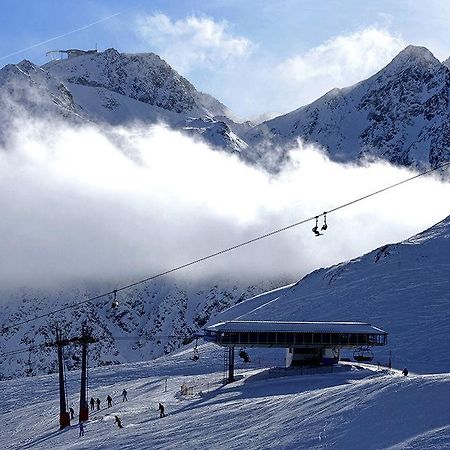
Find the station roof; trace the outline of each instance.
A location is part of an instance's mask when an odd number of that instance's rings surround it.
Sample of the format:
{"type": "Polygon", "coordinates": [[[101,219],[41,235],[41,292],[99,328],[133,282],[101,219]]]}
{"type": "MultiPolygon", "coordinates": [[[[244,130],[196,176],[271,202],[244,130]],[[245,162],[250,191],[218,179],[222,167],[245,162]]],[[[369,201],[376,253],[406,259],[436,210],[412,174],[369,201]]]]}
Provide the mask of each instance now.
{"type": "Polygon", "coordinates": [[[206,328],[207,331],[216,332],[257,332],[310,333],[343,333],[366,334],[387,335],[386,331],[366,323],[358,322],[298,322],[276,321],[241,321],[237,320],[233,321],[221,322],[213,325],[206,328]]]}

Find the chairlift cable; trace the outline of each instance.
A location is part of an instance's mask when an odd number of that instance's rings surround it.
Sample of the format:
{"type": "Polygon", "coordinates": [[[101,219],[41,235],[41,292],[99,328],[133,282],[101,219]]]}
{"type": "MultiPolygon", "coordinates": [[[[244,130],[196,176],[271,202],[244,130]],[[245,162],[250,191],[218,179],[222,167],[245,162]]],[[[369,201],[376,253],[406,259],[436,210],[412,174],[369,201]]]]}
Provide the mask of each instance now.
{"type": "Polygon", "coordinates": [[[291,229],[311,221],[316,221],[318,217],[324,216],[342,209],[399,186],[440,169],[450,166],[450,162],[447,162],[403,180],[351,201],[328,210],[318,215],[315,215],[264,234],[216,252],[151,276],[107,292],[86,299],[82,301],[73,303],[47,313],[19,322],[15,323],[6,328],[14,328],[33,321],[56,314],[63,311],[110,296],[122,291],[178,271],[210,259],[238,249],[248,245],[275,235],[291,229]]]}

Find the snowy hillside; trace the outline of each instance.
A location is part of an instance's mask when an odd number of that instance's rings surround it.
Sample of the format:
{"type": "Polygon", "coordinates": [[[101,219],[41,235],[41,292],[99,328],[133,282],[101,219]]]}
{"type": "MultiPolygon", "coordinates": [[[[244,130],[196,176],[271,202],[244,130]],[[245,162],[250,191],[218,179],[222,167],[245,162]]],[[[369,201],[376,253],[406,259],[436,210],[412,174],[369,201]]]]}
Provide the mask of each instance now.
{"type": "MultiPolygon", "coordinates": [[[[448,406],[450,379],[447,374],[402,376],[397,372],[376,371],[376,367],[361,369],[344,366],[332,373],[311,374],[287,373],[278,378],[267,378],[267,369],[254,364],[238,370],[239,381],[222,387],[222,350],[204,345],[199,362],[189,360],[190,354],[185,352],[164,357],[152,362],[95,369],[89,372],[89,397],[100,398],[103,404],[99,411],[93,411],[85,425],[85,435],[80,437],[76,418],[70,428],[58,431],[59,406],[57,377],[53,375],[1,382],[0,396],[2,432],[0,436],[0,447],[4,449],[168,449],[315,449],[445,449],[450,445],[450,410],[448,406]],[[180,388],[183,383],[192,389],[192,395],[180,396],[180,388]],[[159,418],[157,408],[160,401],[165,405],[167,417],[159,418]],[[107,409],[105,399],[108,394],[113,397],[113,406],[107,409]],[[128,392],[128,401],[123,403],[120,394],[125,387],[128,392]],[[114,415],[119,415],[123,425],[121,429],[114,424],[114,415]]],[[[79,372],[72,372],[67,375],[69,404],[78,413],[79,372]]]]}
{"type": "MultiPolygon", "coordinates": [[[[101,340],[102,345],[95,346],[90,356],[92,367],[152,359],[172,351],[192,341],[194,333],[199,332],[206,322],[220,311],[276,285],[270,282],[262,282],[255,285],[237,284],[230,281],[193,283],[165,280],[155,283],[145,284],[118,295],[119,305],[117,309],[111,309],[111,299],[104,298],[94,303],[88,303],[75,308],[16,327],[14,324],[36,316],[111,290],[111,286],[91,286],[44,291],[35,289],[19,290],[8,296],[3,293],[0,314],[0,353],[11,350],[39,346],[54,339],[53,331],[56,322],[62,327],[67,337],[78,336],[84,320],[93,328],[93,334],[101,340]]],[[[29,352],[0,358],[0,380],[11,377],[51,373],[57,370],[52,349],[36,347],[29,352]]],[[[76,347],[66,352],[66,364],[69,369],[80,367],[80,351],[76,347]]]]}
{"type": "MultiPolygon", "coordinates": [[[[335,161],[353,161],[365,155],[377,157],[402,165],[436,166],[450,159],[450,124],[449,101],[450,71],[448,62],[440,63],[425,47],[408,46],[390,64],[368,79],[343,89],[334,89],[314,102],[287,114],[262,123],[255,127],[249,122],[237,123],[232,120],[232,113],[216,99],[199,91],[158,56],[152,53],[126,54],[111,48],[103,52],[49,62],[41,68],[27,61],[0,69],[0,97],[3,103],[21,107],[29,113],[39,115],[43,112],[51,112],[73,120],[77,116],[100,124],[123,125],[133,123],[147,124],[161,122],[205,140],[215,147],[239,153],[243,159],[276,171],[286,159],[289,150],[298,138],[324,147],[335,161]]],[[[6,127],[2,125],[0,132],[4,132],[6,127]]],[[[10,109],[5,117],[12,114],[10,109]]]]}
{"type": "Polygon", "coordinates": [[[364,321],[380,327],[389,333],[388,345],[377,351],[375,358],[382,362],[388,361],[388,352],[392,351],[393,366],[397,368],[407,367],[420,373],[441,372],[450,372],[450,349],[446,337],[450,331],[450,277],[450,216],[428,230],[398,244],[386,245],[359,258],[325,269],[316,270],[295,284],[251,299],[228,310],[215,318],[213,322],[238,318],[245,320],[269,320],[328,321],[364,321]]]}
{"type": "Polygon", "coordinates": [[[43,66],[50,74],[69,83],[69,89],[71,84],[95,87],[101,87],[105,89],[160,108],[182,114],[186,114],[192,117],[229,115],[229,110],[217,100],[210,96],[197,91],[191,83],[180,75],[158,56],[152,53],[138,54],[122,54],[112,48],[103,52],[85,55],[74,58],[53,61],[43,66]]]}
{"type": "Polygon", "coordinates": [[[218,148],[233,152],[240,152],[248,146],[235,133],[251,128],[249,123],[237,124],[230,117],[231,111],[210,95],[197,91],[194,86],[153,53],[132,55],[119,53],[112,48],[104,52],[81,56],[71,59],[52,61],[41,68],[26,60],[16,65],[11,64],[0,69],[0,100],[2,104],[0,134],[6,134],[14,118],[27,116],[40,118],[58,116],[70,121],[117,125],[137,124],[146,125],[162,122],[174,128],[197,136],[218,148]]]}
{"type": "Polygon", "coordinates": [[[285,146],[299,138],[307,142],[316,143],[326,148],[333,159],[340,161],[352,161],[364,155],[379,157],[400,165],[408,165],[413,164],[434,166],[450,160],[450,120],[449,103],[450,71],[447,64],[439,62],[425,47],[408,46],[390,64],[368,79],[348,88],[334,89],[316,101],[287,114],[263,123],[245,134],[244,139],[250,145],[285,146]]]}
{"type": "Polygon", "coordinates": [[[56,115],[71,122],[78,122],[83,119],[78,113],[72,95],[65,85],[37,66],[30,62],[25,60],[16,65],[10,64],[0,69],[0,144],[8,138],[10,130],[15,126],[14,120],[19,116],[33,116],[50,119],[56,115]]]}

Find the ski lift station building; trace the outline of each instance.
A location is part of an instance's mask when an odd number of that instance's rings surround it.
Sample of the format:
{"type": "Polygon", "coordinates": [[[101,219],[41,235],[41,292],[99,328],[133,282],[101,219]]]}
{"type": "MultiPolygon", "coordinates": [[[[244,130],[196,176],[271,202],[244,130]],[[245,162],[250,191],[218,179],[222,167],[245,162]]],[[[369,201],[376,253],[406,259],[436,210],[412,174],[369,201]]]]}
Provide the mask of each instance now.
{"type": "Polygon", "coordinates": [[[286,348],[286,367],[324,365],[332,365],[339,361],[340,350],[344,348],[360,349],[362,355],[364,351],[371,352],[370,348],[387,345],[387,332],[368,323],[354,322],[304,322],[270,321],[234,321],[220,322],[204,329],[204,339],[221,346],[229,348],[229,380],[233,380],[234,362],[234,347],[273,347],[286,348]]]}

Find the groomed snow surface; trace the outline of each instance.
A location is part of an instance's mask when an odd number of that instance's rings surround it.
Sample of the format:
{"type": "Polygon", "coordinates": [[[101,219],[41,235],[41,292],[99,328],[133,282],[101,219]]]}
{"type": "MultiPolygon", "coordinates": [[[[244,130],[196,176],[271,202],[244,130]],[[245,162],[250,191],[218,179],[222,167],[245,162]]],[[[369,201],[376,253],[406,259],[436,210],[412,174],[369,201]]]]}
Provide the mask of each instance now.
{"type": "MultiPolygon", "coordinates": [[[[244,367],[244,363],[237,363],[237,382],[223,386],[223,350],[209,343],[200,347],[200,361],[192,362],[189,350],[144,363],[113,366],[91,370],[89,374],[89,396],[102,400],[101,411],[95,411],[86,424],[85,435],[80,437],[76,419],[69,428],[59,432],[58,418],[59,408],[57,375],[51,375],[0,382],[1,426],[0,449],[258,449],[441,449],[450,447],[450,374],[416,375],[402,376],[399,371],[377,370],[376,366],[353,366],[348,364],[328,372],[302,374],[298,371],[268,370],[268,366],[281,364],[284,350],[248,349],[253,362],[244,367]],[[180,396],[181,384],[192,387],[193,395],[180,396]],[[167,417],[159,419],[158,401],[166,406],[167,417]],[[119,415],[125,428],[119,429],[114,423],[114,415],[119,415]],[[120,394],[124,388],[128,391],[128,402],[122,402],[120,394]],[[106,409],[106,397],[109,393],[113,398],[113,406],[106,409]]],[[[79,371],[68,373],[69,404],[78,412],[79,371]]]]}

